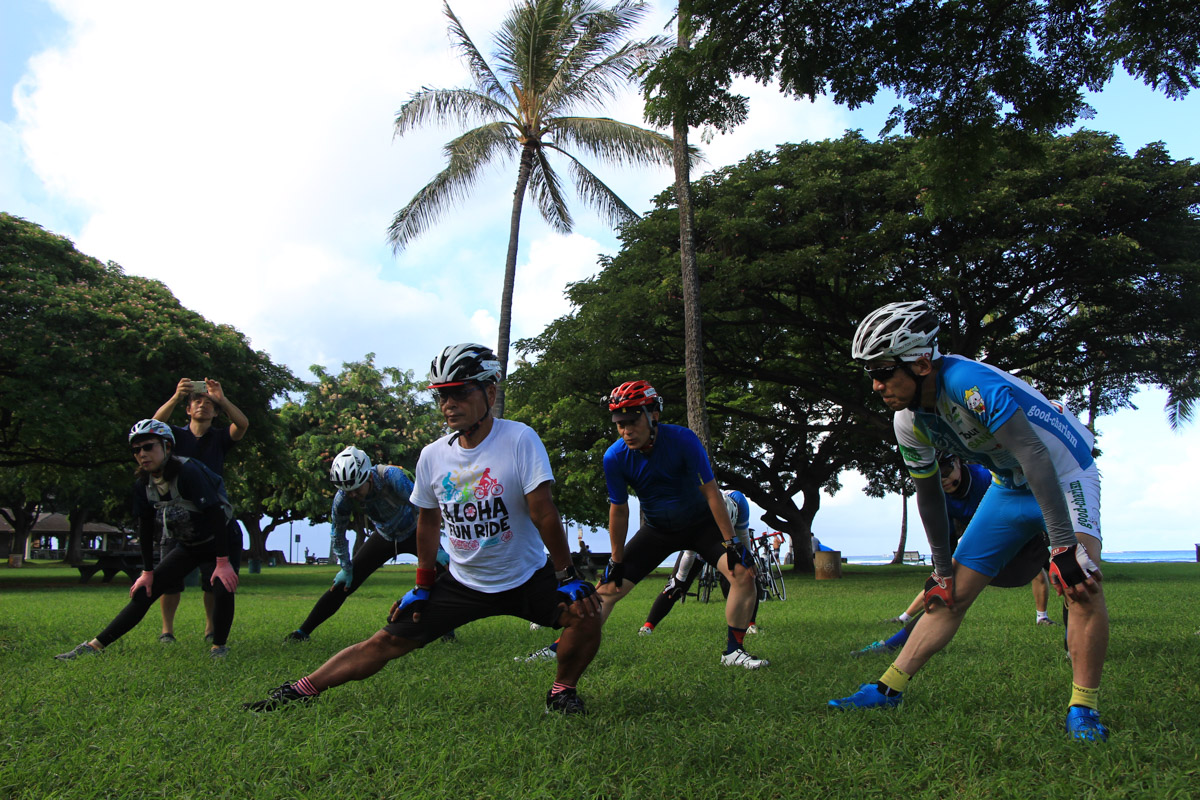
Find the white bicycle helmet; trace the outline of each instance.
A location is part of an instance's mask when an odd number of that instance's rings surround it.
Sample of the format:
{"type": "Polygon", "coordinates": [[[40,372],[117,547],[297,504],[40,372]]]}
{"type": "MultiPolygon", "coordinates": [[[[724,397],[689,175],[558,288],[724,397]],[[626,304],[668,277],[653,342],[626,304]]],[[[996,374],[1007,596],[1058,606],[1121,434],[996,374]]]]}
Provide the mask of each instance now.
{"type": "Polygon", "coordinates": [[[173,448],[175,442],[174,435],[169,425],[155,419],[144,419],[135,423],[130,430],[128,436],[128,440],[131,444],[135,438],[147,436],[156,436],[171,443],[173,448]]]}
{"type": "Polygon", "coordinates": [[[936,317],[923,301],[909,301],[889,304],[877,309],[866,317],[857,328],[852,345],[852,358],[867,362],[888,359],[911,362],[925,356],[932,360],[940,358],[936,340],[940,325],[936,317]]]}
{"type": "Polygon", "coordinates": [[[471,343],[463,343],[445,348],[440,355],[432,360],[429,375],[429,386],[434,389],[462,385],[469,382],[496,383],[501,376],[501,365],[492,350],[483,345],[471,343]]]}
{"type": "Polygon", "coordinates": [[[362,486],[369,478],[372,468],[371,461],[365,452],[353,446],[348,446],[334,458],[330,470],[330,480],[339,488],[345,491],[352,491],[362,486]]]}
{"type": "Polygon", "coordinates": [[[732,524],[736,526],[738,515],[738,504],[735,498],[732,497],[732,490],[727,490],[722,492],[726,510],[730,518],[732,524]]]}

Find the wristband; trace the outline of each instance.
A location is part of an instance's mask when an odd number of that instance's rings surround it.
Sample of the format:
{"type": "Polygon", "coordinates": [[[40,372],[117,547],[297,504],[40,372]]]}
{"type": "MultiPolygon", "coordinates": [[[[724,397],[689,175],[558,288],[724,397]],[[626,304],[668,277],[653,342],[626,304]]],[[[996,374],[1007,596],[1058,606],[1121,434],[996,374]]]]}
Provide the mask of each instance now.
{"type": "Polygon", "coordinates": [[[416,586],[428,588],[434,585],[436,578],[436,570],[427,568],[418,567],[416,571],[416,586]]]}
{"type": "Polygon", "coordinates": [[[575,569],[573,565],[569,565],[561,570],[555,570],[555,578],[561,583],[570,579],[577,577],[575,569]]]}

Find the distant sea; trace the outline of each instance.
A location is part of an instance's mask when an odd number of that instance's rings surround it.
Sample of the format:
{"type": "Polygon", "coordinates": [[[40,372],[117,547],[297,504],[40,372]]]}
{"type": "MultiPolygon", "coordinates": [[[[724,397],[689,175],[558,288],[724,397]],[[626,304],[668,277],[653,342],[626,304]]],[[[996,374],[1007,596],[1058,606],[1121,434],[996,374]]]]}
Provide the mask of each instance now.
{"type": "MultiPolygon", "coordinates": [[[[1103,553],[1103,560],[1116,563],[1149,563],[1172,562],[1196,562],[1196,553],[1194,549],[1186,550],[1151,551],[1120,551],[1103,553]]],[[[863,565],[878,565],[891,563],[891,556],[871,555],[847,556],[848,563],[863,565]]],[[[923,553],[929,563],[929,555],[923,553]]]]}

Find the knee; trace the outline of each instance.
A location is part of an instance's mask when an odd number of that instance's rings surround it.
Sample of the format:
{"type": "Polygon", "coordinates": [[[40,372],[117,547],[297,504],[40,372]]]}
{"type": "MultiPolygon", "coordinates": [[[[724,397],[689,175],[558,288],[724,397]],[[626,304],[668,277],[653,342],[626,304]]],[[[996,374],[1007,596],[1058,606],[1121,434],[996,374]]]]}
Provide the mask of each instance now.
{"type": "Polygon", "coordinates": [[[733,573],[733,579],[732,583],[743,589],[749,589],[753,587],[755,582],[755,576],[750,569],[743,566],[738,566],[733,573]]]}

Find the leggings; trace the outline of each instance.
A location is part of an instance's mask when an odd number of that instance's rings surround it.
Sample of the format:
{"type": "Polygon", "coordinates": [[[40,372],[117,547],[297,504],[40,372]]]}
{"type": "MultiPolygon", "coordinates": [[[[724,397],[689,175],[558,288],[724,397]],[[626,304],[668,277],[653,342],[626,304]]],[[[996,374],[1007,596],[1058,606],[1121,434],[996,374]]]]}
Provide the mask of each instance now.
{"type": "Polygon", "coordinates": [[[400,553],[416,555],[416,536],[414,535],[399,543],[392,542],[376,532],[372,534],[353,557],[352,566],[353,580],[347,591],[340,586],[333,586],[320,597],[299,630],[311,634],[321,624],[336,613],[349,596],[355,592],[377,569],[400,553]]]}
{"type": "MultiPolygon", "coordinates": [[[[194,546],[180,544],[166,554],[154,571],[154,579],[149,596],[143,591],[138,591],[124,608],[96,638],[105,647],[116,641],[140,622],[154,602],[164,593],[163,589],[180,584],[185,576],[198,566],[201,571],[202,585],[215,596],[213,644],[219,646],[225,645],[233,622],[235,607],[235,595],[227,590],[221,581],[212,582],[212,576],[216,563],[215,545],[212,541],[194,546]]],[[[239,568],[237,553],[231,552],[228,557],[236,574],[239,568]]],[[[231,542],[230,547],[240,549],[240,541],[231,542]]]]}

